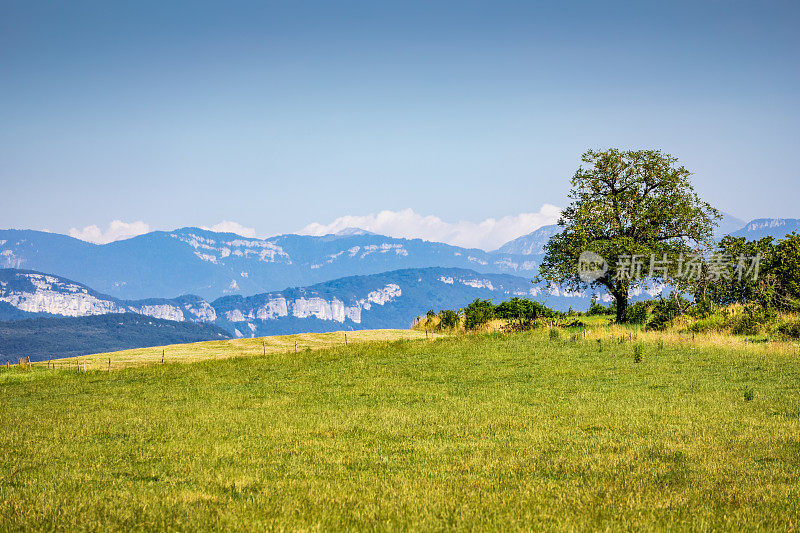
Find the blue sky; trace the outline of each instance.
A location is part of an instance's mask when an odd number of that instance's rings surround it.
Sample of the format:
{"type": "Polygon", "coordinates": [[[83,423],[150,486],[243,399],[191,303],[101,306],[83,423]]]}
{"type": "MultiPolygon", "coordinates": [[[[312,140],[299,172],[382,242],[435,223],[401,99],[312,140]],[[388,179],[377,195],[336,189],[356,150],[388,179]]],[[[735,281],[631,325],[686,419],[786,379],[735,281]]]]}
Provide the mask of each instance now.
{"type": "Polygon", "coordinates": [[[712,204],[744,219],[766,216],[797,217],[800,176],[795,160],[800,144],[800,3],[794,2],[333,2],[0,2],[0,185],[0,227],[46,228],[61,232],[94,224],[104,227],[113,220],[142,221],[154,229],[235,221],[264,235],[296,231],[312,223],[328,224],[339,217],[409,209],[450,222],[479,223],[487,219],[539,212],[543,204],[565,205],[569,180],[586,148],[660,148],[677,156],[693,173],[697,190],[712,204]]]}

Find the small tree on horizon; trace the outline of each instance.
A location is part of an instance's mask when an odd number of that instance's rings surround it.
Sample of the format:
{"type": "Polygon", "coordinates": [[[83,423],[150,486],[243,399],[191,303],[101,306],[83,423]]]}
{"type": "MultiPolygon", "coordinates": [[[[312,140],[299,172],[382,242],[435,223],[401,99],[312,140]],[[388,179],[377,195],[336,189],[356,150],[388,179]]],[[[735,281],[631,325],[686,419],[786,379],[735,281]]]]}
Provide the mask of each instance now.
{"type": "Polygon", "coordinates": [[[649,278],[658,281],[668,281],[669,273],[665,270],[625,274],[621,257],[656,257],[660,259],[666,254],[673,257],[712,248],[713,244],[713,230],[720,216],[718,211],[698,197],[689,180],[691,173],[682,166],[677,166],[677,158],[657,150],[620,151],[616,148],[603,151],[588,150],[581,158],[588,168],[579,167],[571,181],[570,204],[562,213],[559,223],[564,229],[548,241],[540,270],[539,278],[576,290],[604,287],[614,297],[616,304],[616,321],[625,323],[629,292],[649,278]],[[581,278],[577,264],[583,252],[592,252],[606,261],[601,274],[595,279],[581,278]]]}
{"type": "Polygon", "coordinates": [[[495,317],[495,305],[489,300],[477,298],[464,308],[464,321],[466,330],[473,330],[486,324],[495,317]]]}

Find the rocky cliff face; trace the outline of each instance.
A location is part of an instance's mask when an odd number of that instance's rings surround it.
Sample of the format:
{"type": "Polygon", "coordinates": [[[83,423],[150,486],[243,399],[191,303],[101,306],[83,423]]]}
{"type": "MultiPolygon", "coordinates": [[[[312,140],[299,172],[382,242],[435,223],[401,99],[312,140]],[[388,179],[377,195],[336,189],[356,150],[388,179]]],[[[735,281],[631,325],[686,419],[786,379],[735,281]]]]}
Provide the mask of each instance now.
{"type": "Polygon", "coordinates": [[[769,236],[778,239],[782,239],[788,234],[794,232],[800,232],[800,219],[763,218],[765,219],[755,219],[750,222],[743,228],[731,234],[736,237],[745,237],[750,240],[754,240],[769,236]]]}
{"type": "Polygon", "coordinates": [[[207,302],[197,297],[188,296],[172,300],[154,300],[132,301],[119,300],[97,292],[81,284],[56,276],[34,272],[9,269],[2,269],[0,273],[0,302],[4,302],[21,311],[35,315],[42,314],[69,317],[77,317],[101,315],[113,313],[135,313],[165,320],[213,323],[216,319],[216,310],[207,302]]]}
{"type": "Polygon", "coordinates": [[[232,323],[244,322],[252,320],[271,320],[284,317],[305,318],[313,317],[320,320],[337,322],[341,324],[348,320],[356,324],[361,324],[362,311],[369,311],[373,305],[384,305],[402,295],[402,290],[397,284],[389,283],[380,289],[368,292],[363,298],[357,299],[352,298],[346,303],[338,297],[327,299],[316,296],[302,296],[288,299],[281,295],[268,295],[263,298],[259,297],[244,299],[234,308],[224,313],[225,318],[232,323]]]}
{"type": "MultiPolygon", "coordinates": [[[[41,315],[71,317],[92,316],[116,313],[133,313],[170,321],[213,324],[237,336],[256,336],[307,331],[327,331],[347,329],[404,328],[429,309],[462,308],[475,298],[490,299],[498,302],[514,297],[533,298],[560,310],[586,308],[593,294],[565,291],[554,285],[533,285],[528,278],[499,274],[488,274],[457,268],[426,268],[401,270],[366,276],[351,276],[307,287],[289,289],[246,297],[235,295],[219,298],[211,302],[197,296],[184,296],[172,299],[122,300],[104,295],[76,282],[48,274],[10,269],[0,271],[0,320],[14,320],[41,315]]],[[[662,293],[662,286],[632,292],[633,299],[662,293]]]]}
{"type": "MultiPolygon", "coordinates": [[[[400,286],[394,283],[387,283],[378,289],[366,290],[360,295],[354,295],[321,297],[312,290],[300,290],[297,295],[286,296],[280,293],[260,295],[254,298],[238,299],[234,307],[221,302],[219,316],[214,304],[196,296],[187,296],[169,300],[159,300],[125,301],[101,294],[81,284],[55,276],[36,272],[4,269],[0,271],[0,301],[28,315],[47,315],[69,317],[79,317],[121,313],[132,313],[179,322],[217,323],[238,325],[245,322],[261,322],[289,317],[299,319],[311,318],[326,322],[361,324],[363,312],[384,305],[400,297],[402,293],[400,286]]],[[[256,330],[255,326],[245,324],[245,330],[249,334],[256,330]]],[[[14,315],[15,319],[26,315],[14,315]]]]}

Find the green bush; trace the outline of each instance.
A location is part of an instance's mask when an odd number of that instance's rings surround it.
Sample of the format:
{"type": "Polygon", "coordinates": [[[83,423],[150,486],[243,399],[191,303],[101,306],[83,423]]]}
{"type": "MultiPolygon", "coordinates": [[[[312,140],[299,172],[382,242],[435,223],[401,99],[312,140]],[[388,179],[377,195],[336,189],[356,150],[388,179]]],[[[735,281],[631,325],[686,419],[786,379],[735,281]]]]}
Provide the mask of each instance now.
{"type": "Polygon", "coordinates": [[[515,297],[510,300],[500,303],[494,310],[496,316],[501,319],[508,320],[511,325],[520,329],[524,329],[529,326],[538,318],[555,318],[561,315],[561,313],[548,308],[539,302],[515,297]]]}
{"type": "Polygon", "coordinates": [[[675,318],[680,314],[680,311],[678,303],[671,299],[660,299],[655,302],[650,320],[647,323],[647,329],[661,331],[667,329],[675,318]]]}
{"type": "Polygon", "coordinates": [[[711,331],[721,331],[727,328],[729,324],[728,317],[721,314],[714,314],[700,319],[690,326],[689,326],[688,331],[696,333],[699,333],[711,331]]]}
{"type": "Polygon", "coordinates": [[[593,298],[590,305],[589,309],[586,314],[587,316],[608,315],[616,315],[616,302],[614,302],[609,306],[605,306],[599,303],[597,299],[593,298]]]}
{"type": "Polygon", "coordinates": [[[487,300],[476,299],[467,306],[464,310],[465,329],[470,330],[474,330],[486,324],[495,317],[495,306],[491,301],[487,300]]]}
{"type": "Polygon", "coordinates": [[[627,322],[631,324],[646,324],[648,317],[648,310],[650,306],[650,303],[646,301],[641,301],[628,306],[625,313],[627,322]]]}
{"type": "Polygon", "coordinates": [[[762,324],[757,318],[746,313],[743,313],[730,319],[729,324],[731,333],[738,335],[754,335],[760,333],[762,328],[762,324]]]}
{"type": "Polygon", "coordinates": [[[777,332],[783,336],[792,339],[800,339],[800,320],[789,320],[779,324],[777,328],[777,332]]]}
{"type": "Polygon", "coordinates": [[[456,329],[460,325],[461,317],[458,311],[450,309],[440,310],[439,315],[439,324],[440,328],[456,329]]]}

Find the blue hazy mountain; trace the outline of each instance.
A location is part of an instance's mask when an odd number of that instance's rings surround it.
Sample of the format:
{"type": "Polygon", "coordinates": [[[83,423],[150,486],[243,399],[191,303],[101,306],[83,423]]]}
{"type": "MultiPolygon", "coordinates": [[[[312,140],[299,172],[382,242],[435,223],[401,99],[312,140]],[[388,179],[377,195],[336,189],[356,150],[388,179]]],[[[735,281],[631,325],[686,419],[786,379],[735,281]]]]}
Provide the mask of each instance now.
{"type": "Polygon", "coordinates": [[[753,220],[739,230],[731,234],[736,237],[744,237],[750,240],[754,240],[769,236],[780,239],[793,232],[800,232],[800,219],[764,218],[753,220]]]}
{"type": "Polygon", "coordinates": [[[562,228],[557,225],[547,225],[539,228],[528,234],[515,239],[506,243],[496,250],[496,252],[518,255],[543,255],[545,246],[551,237],[561,232],[562,228]]]}
{"type": "MultiPolygon", "coordinates": [[[[300,288],[291,288],[249,296],[234,295],[222,297],[210,302],[198,296],[186,295],[170,299],[123,300],[97,292],[82,284],[53,275],[19,269],[0,269],[0,319],[6,321],[40,317],[66,317],[99,316],[130,313],[174,321],[216,325],[234,336],[245,337],[303,332],[385,328],[407,328],[416,317],[424,315],[428,309],[461,308],[476,298],[489,299],[498,303],[516,296],[533,299],[560,310],[587,308],[592,294],[566,293],[555,287],[532,284],[529,279],[505,274],[490,274],[456,268],[429,267],[420,269],[406,269],[362,276],[350,276],[300,288]]],[[[645,293],[640,291],[633,299],[644,297],[645,293]]],[[[662,291],[654,290],[646,294],[655,295],[662,291]]]]}
{"type": "Polygon", "coordinates": [[[184,294],[194,294],[211,299],[227,294],[251,295],[292,286],[305,286],[346,276],[373,274],[398,269],[436,266],[466,268],[488,273],[505,273],[531,277],[537,272],[537,264],[531,257],[504,253],[493,253],[415,239],[395,239],[355,229],[321,237],[294,235],[284,235],[267,239],[254,239],[228,233],[218,233],[195,228],[184,228],[170,232],[159,231],[104,245],[95,245],[62,235],[29,230],[0,230],[0,267],[26,269],[55,274],[78,281],[106,294],[121,298],[175,297],[184,294]]]}
{"type": "Polygon", "coordinates": [[[741,229],[745,226],[745,221],[727,213],[721,211],[722,219],[718,221],[718,224],[714,232],[715,237],[719,240],[725,235],[729,235],[741,229]]]}

